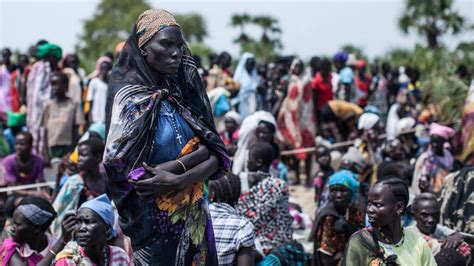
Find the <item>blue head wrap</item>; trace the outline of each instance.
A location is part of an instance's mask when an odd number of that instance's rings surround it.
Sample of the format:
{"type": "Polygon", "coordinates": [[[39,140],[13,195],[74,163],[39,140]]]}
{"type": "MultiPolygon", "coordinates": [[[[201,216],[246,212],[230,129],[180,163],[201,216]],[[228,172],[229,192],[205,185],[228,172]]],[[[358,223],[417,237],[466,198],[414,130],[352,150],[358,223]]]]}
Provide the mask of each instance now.
{"type": "Polygon", "coordinates": [[[103,140],[107,139],[106,138],[105,133],[105,124],[103,123],[93,123],[89,126],[88,131],[97,133],[102,139],[103,140]]]}
{"type": "Polygon", "coordinates": [[[81,205],[79,209],[83,208],[87,208],[90,209],[96,213],[102,218],[105,223],[111,226],[112,230],[112,234],[108,236],[108,239],[112,239],[111,238],[116,236],[116,232],[114,228],[115,215],[114,212],[113,207],[111,202],[106,194],[103,194],[91,200],[85,202],[81,205]]]}
{"type": "Polygon", "coordinates": [[[335,185],[340,185],[346,187],[352,191],[352,202],[354,201],[357,196],[358,189],[359,187],[359,183],[356,176],[353,172],[346,170],[340,170],[331,175],[329,179],[329,187],[331,187],[335,185]]]}
{"type": "Polygon", "coordinates": [[[348,60],[348,53],[347,53],[343,51],[341,52],[337,52],[333,57],[333,61],[342,62],[344,63],[345,62],[348,60]]]}

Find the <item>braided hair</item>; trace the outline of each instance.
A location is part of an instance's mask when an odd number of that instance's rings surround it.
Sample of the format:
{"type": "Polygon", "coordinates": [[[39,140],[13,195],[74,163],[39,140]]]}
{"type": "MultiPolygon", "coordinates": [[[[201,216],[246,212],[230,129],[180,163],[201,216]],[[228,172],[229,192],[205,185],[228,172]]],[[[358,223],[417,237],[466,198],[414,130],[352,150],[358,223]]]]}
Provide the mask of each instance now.
{"type": "Polygon", "coordinates": [[[221,178],[217,180],[211,180],[209,183],[209,193],[214,196],[213,202],[221,202],[226,203],[233,206],[238,201],[241,191],[241,182],[239,176],[235,175],[229,172],[228,174],[221,178]]]}
{"type": "Polygon", "coordinates": [[[388,176],[380,179],[375,183],[375,185],[380,184],[388,186],[396,202],[402,202],[404,206],[403,211],[401,214],[404,215],[406,211],[409,200],[409,192],[407,184],[401,179],[395,176],[388,176]]]}

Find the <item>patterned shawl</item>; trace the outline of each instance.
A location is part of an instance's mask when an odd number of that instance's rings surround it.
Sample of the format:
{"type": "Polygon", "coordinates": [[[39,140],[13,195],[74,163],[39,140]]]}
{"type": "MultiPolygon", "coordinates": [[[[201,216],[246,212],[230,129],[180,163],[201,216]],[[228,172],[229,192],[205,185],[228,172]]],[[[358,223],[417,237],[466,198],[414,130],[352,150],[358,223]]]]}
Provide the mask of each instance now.
{"type": "MultiPolygon", "coordinates": [[[[156,128],[156,120],[158,116],[160,101],[165,98],[174,104],[177,109],[203,143],[220,158],[220,170],[214,179],[230,167],[230,161],[227,155],[225,147],[216,131],[209,102],[200,77],[189,50],[186,46],[177,76],[167,77],[166,85],[162,87],[158,86],[145,59],[140,52],[137,34],[137,24],[131,34],[119,56],[118,61],[112,70],[109,86],[106,108],[106,129],[107,133],[106,148],[104,155],[104,165],[107,172],[109,188],[115,202],[120,210],[121,203],[133,204],[131,199],[124,200],[133,187],[128,183],[127,174],[149,158],[152,143],[156,128]]],[[[132,197],[138,201],[137,197],[132,197]]]]}

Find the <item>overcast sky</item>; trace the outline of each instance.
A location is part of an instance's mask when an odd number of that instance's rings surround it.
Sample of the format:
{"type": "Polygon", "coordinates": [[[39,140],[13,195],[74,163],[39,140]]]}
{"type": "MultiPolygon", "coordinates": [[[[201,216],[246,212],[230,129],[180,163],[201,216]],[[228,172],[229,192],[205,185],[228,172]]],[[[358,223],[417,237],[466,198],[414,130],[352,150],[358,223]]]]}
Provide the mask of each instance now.
{"type": "MultiPolygon", "coordinates": [[[[240,48],[231,41],[238,35],[238,30],[229,26],[232,14],[245,12],[254,15],[271,15],[278,19],[283,32],[282,39],[285,54],[296,54],[306,59],[314,55],[325,55],[332,54],[345,44],[351,43],[362,48],[372,58],[383,53],[392,48],[412,48],[416,42],[423,42],[423,39],[418,39],[415,34],[405,35],[398,29],[398,19],[404,8],[405,0],[376,0],[274,1],[251,1],[243,0],[239,1],[221,0],[217,1],[183,0],[163,0],[159,1],[149,1],[153,7],[166,9],[174,13],[198,12],[206,19],[209,36],[204,41],[217,52],[225,50],[237,55],[240,48]]],[[[0,0],[0,47],[8,47],[25,51],[32,44],[42,38],[61,45],[65,52],[73,51],[83,27],[83,21],[91,17],[100,1],[96,0],[57,0],[53,1],[33,0],[0,0]]],[[[474,23],[474,0],[455,0],[455,7],[470,23],[474,23]]],[[[454,37],[450,36],[442,39],[450,47],[454,47],[461,41],[474,41],[473,31],[454,37]]]]}

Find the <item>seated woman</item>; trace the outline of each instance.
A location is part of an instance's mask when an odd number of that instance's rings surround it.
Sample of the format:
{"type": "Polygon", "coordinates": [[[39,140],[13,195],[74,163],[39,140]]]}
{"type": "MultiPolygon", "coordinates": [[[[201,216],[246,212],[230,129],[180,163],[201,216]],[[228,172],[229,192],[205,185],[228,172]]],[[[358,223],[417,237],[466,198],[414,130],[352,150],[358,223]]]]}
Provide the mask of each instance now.
{"type": "Polygon", "coordinates": [[[434,123],[432,123],[429,130],[430,138],[430,145],[427,151],[421,154],[416,161],[413,178],[412,189],[416,195],[417,195],[423,192],[431,192],[436,194],[440,194],[444,184],[445,177],[452,171],[454,159],[449,149],[446,148],[449,143],[450,138],[454,136],[455,132],[451,128],[434,123]]]}
{"type": "Polygon", "coordinates": [[[442,248],[454,248],[461,254],[466,257],[470,256],[471,247],[467,244],[474,244],[474,236],[472,235],[459,232],[439,224],[440,218],[440,206],[435,195],[430,193],[422,193],[416,197],[411,205],[411,212],[417,223],[407,228],[414,231],[414,232],[421,233],[431,249],[435,257],[440,252],[442,248]]]}
{"type": "Polygon", "coordinates": [[[357,265],[400,265],[409,265],[432,266],[436,265],[433,255],[427,244],[420,235],[409,230],[404,230],[401,224],[401,216],[405,213],[409,198],[408,187],[404,181],[396,177],[387,177],[377,181],[369,192],[367,210],[368,219],[372,227],[365,228],[354,234],[350,239],[344,256],[343,263],[348,266],[357,265]]]}
{"type": "Polygon", "coordinates": [[[253,174],[249,174],[247,182],[241,183],[248,183],[249,191],[241,193],[236,209],[250,220],[255,227],[256,237],[256,248],[260,255],[267,255],[274,249],[283,244],[290,242],[292,238],[292,230],[291,226],[293,219],[289,212],[289,189],[286,182],[269,174],[268,170],[273,159],[273,147],[268,143],[264,142],[260,142],[252,146],[249,152],[249,158],[247,166],[249,173],[253,171],[253,174]]]}
{"type": "Polygon", "coordinates": [[[327,182],[329,178],[334,172],[333,167],[332,169],[331,162],[332,158],[331,157],[330,150],[327,146],[321,145],[317,145],[315,152],[316,161],[319,167],[319,171],[315,175],[313,180],[313,184],[315,191],[315,202],[317,206],[322,206],[326,204],[328,198],[329,190],[327,186],[327,182]]]}
{"type": "Polygon", "coordinates": [[[246,170],[247,163],[248,159],[248,151],[251,145],[258,141],[258,140],[263,141],[273,140],[275,133],[276,126],[276,122],[274,117],[271,113],[264,111],[257,111],[244,119],[241,126],[239,130],[239,136],[236,153],[235,153],[232,166],[232,172],[237,175],[246,170]]]}
{"type": "Polygon", "coordinates": [[[53,236],[46,232],[52,221],[56,218],[56,214],[53,208],[49,202],[41,198],[31,197],[24,197],[13,213],[13,224],[11,228],[12,237],[5,239],[0,248],[1,260],[1,265],[12,265],[17,266],[25,265],[29,266],[36,265],[50,265],[54,258],[54,254],[62,249],[67,241],[71,239],[74,228],[74,219],[65,219],[62,224],[63,228],[63,233],[57,241],[53,236]]]}
{"type": "Polygon", "coordinates": [[[105,194],[103,194],[82,204],[74,217],[76,222],[75,241],[69,242],[62,251],[57,254],[55,258],[55,265],[59,266],[74,265],[108,265],[125,266],[132,265],[129,257],[125,251],[119,247],[107,245],[107,241],[115,236],[114,223],[114,210],[111,202],[105,194]]]}
{"type": "Polygon", "coordinates": [[[107,192],[106,189],[107,185],[106,177],[100,173],[100,164],[102,160],[102,156],[104,151],[104,143],[98,139],[91,138],[78,144],[78,150],[79,153],[77,166],[79,173],[68,178],[62,187],[53,203],[54,208],[58,214],[58,220],[54,221],[51,227],[52,232],[55,234],[59,234],[61,229],[60,222],[66,215],[70,211],[76,211],[79,206],[86,201],[107,192]]]}
{"type": "Polygon", "coordinates": [[[240,178],[230,173],[219,180],[210,181],[209,186],[210,199],[212,202],[209,207],[213,225],[216,242],[216,246],[219,264],[224,265],[254,265],[254,255],[253,253],[255,237],[254,227],[250,221],[244,216],[237,212],[234,206],[238,201],[240,194],[240,178]]]}
{"type": "Polygon", "coordinates": [[[320,210],[318,210],[315,222],[314,222],[312,231],[310,234],[310,240],[314,241],[313,250],[313,265],[336,265],[340,262],[343,252],[351,234],[364,226],[364,216],[353,204],[357,196],[359,185],[355,175],[351,172],[346,170],[342,170],[331,175],[328,182],[329,188],[329,202],[320,210]]]}
{"type": "Polygon", "coordinates": [[[239,129],[241,121],[241,117],[237,112],[233,111],[228,111],[224,116],[225,131],[220,132],[220,136],[223,141],[230,156],[233,156],[235,153],[237,148],[237,144],[239,137],[239,129]]]}

